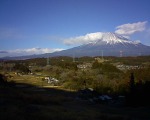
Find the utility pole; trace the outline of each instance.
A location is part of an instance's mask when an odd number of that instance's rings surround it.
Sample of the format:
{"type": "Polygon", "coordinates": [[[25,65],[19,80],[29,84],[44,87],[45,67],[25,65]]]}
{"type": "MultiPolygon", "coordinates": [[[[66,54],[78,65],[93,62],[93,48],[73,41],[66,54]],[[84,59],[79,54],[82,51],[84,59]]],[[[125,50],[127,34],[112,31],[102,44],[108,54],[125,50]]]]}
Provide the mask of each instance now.
{"type": "Polygon", "coordinates": [[[120,57],[124,56],[123,55],[123,53],[122,55],[123,51],[120,51],[120,57]]]}

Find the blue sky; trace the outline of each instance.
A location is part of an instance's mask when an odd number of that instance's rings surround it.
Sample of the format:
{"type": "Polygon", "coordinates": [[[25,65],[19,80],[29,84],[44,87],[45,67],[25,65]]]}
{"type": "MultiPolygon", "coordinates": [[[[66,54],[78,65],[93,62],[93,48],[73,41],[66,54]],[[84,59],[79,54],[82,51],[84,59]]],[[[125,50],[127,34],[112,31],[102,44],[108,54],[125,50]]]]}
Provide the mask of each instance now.
{"type": "Polygon", "coordinates": [[[76,38],[83,37],[88,34],[92,33],[103,32],[115,32],[122,35],[126,36],[132,40],[139,40],[144,44],[150,46],[150,0],[0,0],[0,57],[9,56],[36,54],[51,52],[58,50],[67,49],[75,46],[80,44],[80,40],[77,45],[72,43],[71,45],[65,44],[70,40],[76,40],[76,38]]]}

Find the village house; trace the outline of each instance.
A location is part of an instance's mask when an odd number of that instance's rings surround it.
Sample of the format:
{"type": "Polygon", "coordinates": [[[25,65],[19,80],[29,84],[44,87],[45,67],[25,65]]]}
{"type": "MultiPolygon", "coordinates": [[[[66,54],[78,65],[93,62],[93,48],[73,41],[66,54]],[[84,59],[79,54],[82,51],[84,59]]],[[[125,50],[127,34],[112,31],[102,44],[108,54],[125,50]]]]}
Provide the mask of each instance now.
{"type": "Polygon", "coordinates": [[[83,63],[85,64],[81,64],[77,65],[77,68],[82,69],[91,68],[92,66],[92,64],[90,63],[83,63]]]}
{"type": "Polygon", "coordinates": [[[143,68],[143,66],[135,65],[136,66],[130,65],[126,65],[120,64],[116,66],[118,69],[123,70],[128,70],[135,69],[139,69],[143,68]]]}
{"type": "Polygon", "coordinates": [[[47,81],[47,83],[51,84],[52,83],[58,83],[60,81],[55,78],[47,76],[48,77],[43,78],[47,81]]]}

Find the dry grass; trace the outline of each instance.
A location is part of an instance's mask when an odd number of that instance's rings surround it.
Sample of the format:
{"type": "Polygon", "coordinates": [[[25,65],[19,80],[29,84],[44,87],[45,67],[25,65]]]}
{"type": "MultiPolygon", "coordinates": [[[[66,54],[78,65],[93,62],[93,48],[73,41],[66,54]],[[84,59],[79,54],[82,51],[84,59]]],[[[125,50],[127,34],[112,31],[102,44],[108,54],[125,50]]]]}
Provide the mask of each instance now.
{"type": "Polygon", "coordinates": [[[15,75],[14,73],[10,73],[10,74],[12,77],[13,78],[9,78],[8,81],[14,80],[16,83],[25,83],[37,86],[41,86],[48,85],[47,83],[42,81],[42,77],[38,76],[30,75],[15,75]]]}

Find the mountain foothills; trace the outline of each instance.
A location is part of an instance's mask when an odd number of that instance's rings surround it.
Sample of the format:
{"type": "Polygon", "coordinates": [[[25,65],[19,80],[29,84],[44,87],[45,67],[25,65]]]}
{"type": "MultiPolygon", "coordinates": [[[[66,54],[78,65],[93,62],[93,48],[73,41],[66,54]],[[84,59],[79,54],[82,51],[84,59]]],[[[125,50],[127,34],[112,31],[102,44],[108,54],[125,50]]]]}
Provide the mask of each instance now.
{"type": "Polygon", "coordinates": [[[77,57],[90,56],[119,56],[117,57],[126,56],[141,56],[150,55],[150,46],[147,46],[139,42],[133,41],[130,40],[118,34],[109,32],[104,33],[100,32],[97,38],[97,40],[95,40],[89,43],[84,44],[80,46],[79,46],[69,49],[57,52],[51,53],[42,54],[38,55],[34,55],[17,57],[6,57],[3,59],[23,59],[38,58],[45,57],[66,56],[73,56],[77,57]]]}

